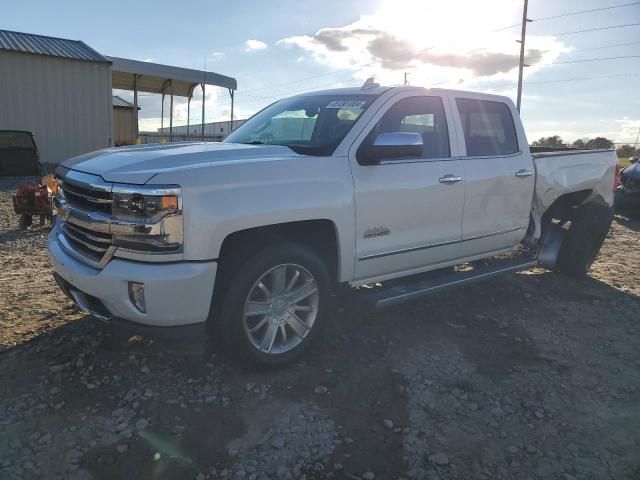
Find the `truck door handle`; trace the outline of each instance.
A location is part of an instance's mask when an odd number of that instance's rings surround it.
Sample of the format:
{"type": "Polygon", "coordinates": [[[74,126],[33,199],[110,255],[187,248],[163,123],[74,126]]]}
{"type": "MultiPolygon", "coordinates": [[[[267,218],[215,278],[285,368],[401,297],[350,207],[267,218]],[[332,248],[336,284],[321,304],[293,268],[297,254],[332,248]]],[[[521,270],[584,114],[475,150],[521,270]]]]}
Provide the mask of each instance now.
{"type": "Polygon", "coordinates": [[[528,177],[533,175],[533,172],[525,169],[520,169],[522,170],[518,170],[515,174],[515,176],[521,178],[528,177]]]}
{"type": "Polygon", "coordinates": [[[444,176],[440,178],[439,177],[439,182],[443,184],[453,184],[461,181],[464,179],[460,176],[456,176],[451,174],[448,174],[444,176]]]}

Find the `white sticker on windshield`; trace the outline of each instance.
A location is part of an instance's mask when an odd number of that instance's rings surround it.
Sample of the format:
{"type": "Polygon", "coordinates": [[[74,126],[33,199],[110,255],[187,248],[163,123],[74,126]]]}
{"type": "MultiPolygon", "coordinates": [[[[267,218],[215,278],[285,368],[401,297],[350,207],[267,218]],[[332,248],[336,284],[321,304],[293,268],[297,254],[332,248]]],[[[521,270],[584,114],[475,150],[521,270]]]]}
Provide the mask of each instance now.
{"type": "Polygon", "coordinates": [[[366,104],[366,100],[333,100],[324,108],[333,109],[360,109],[366,104]]]}

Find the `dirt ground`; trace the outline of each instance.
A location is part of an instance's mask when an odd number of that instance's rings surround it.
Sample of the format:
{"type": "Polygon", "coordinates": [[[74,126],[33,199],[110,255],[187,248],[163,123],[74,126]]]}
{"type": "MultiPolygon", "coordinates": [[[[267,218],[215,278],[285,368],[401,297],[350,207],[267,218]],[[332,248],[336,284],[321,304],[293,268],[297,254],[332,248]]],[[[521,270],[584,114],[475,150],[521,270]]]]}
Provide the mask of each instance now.
{"type": "Polygon", "coordinates": [[[640,221],[618,216],[590,276],[578,282],[540,268],[492,280],[373,314],[360,312],[355,302],[345,299],[322,340],[303,362],[274,372],[252,373],[211,354],[182,355],[144,338],[126,336],[82,314],[60,292],[52,279],[46,251],[47,226],[19,233],[9,198],[17,183],[4,181],[0,189],[0,478],[157,479],[402,479],[640,479],[640,221]]]}

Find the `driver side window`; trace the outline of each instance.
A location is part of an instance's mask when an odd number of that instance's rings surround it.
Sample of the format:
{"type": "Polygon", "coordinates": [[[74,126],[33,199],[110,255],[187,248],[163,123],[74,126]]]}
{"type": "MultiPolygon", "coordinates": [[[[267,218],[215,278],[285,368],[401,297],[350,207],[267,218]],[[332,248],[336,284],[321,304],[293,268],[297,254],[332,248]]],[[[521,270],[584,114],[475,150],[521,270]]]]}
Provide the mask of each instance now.
{"type": "Polygon", "coordinates": [[[423,144],[421,159],[450,158],[450,148],[447,122],[441,97],[419,97],[411,97],[400,100],[387,111],[367,137],[367,142],[373,143],[378,135],[384,133],[407,132],[417,133],[421,135],[423,144]]]}

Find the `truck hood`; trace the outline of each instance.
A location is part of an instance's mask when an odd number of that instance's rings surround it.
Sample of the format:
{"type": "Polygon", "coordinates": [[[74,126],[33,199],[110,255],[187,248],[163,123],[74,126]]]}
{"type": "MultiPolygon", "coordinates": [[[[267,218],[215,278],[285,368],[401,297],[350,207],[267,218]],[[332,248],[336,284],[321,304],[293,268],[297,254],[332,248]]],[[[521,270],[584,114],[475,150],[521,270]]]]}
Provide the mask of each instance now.
{"type": "Polygon", "coordinates": [[[287,147],[275,145],[255,145],[209,142],[186,142],[182,143],[145,145],[110,148],[82,155],[63,162],[62,166],[73,170],[101,176],[105,181],[136,184],[146,184],[157,174],[187,169],[203,168],[220,164],[281,160],[300,156],[287,147]]]}

